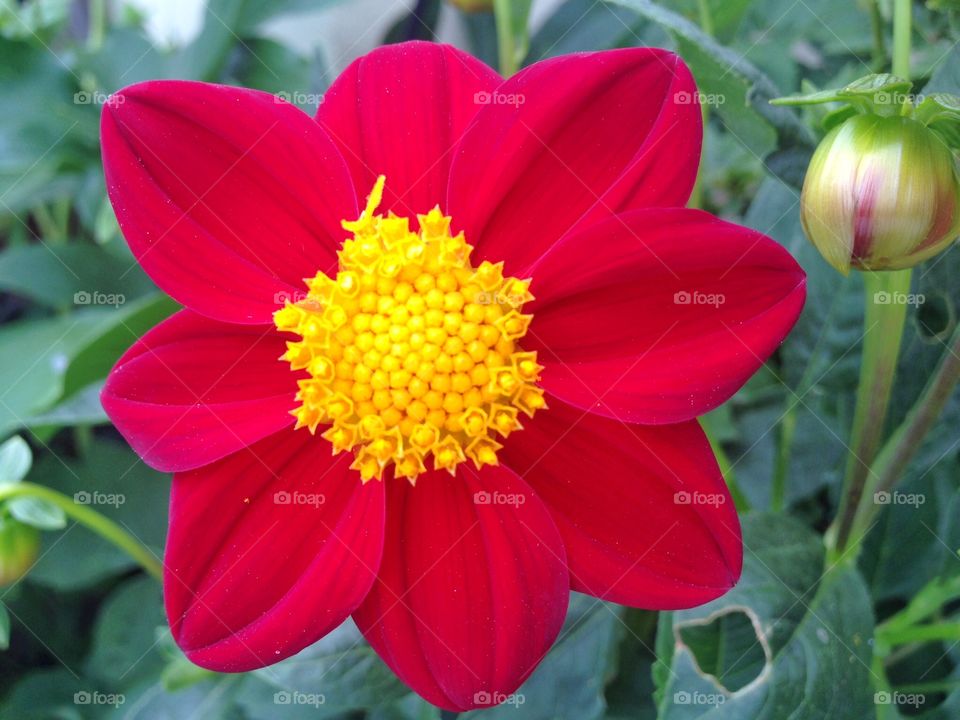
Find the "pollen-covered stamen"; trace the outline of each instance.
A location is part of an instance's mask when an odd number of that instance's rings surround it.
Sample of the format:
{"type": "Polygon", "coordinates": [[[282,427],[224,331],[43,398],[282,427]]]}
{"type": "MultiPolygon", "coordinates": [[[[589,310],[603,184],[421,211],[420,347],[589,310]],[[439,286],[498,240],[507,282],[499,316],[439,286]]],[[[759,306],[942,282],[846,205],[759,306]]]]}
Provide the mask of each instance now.
{"type": "Polygon", "coordinates": [[[307,281],[308,293],[302,301],[287,304],[273,315],[277,329],[298,334],[301,340],[288,342],[283,359],[295,370],[305,369],[311,377],[299,382],[296,428],[328,426],[322,434],[337,452],[352,451],[363,482],[380,477],[390,463],[396,475],[415,481],[428,465],[454,473],[457,466],[469,458],[477,468],[496,464],[500,441],[521,427],[519,412],[531,416],[545,406],[536,352],[523,351],[517,343],[525,335],[532,316],[522,314],[523,305],[533,299],[528,281],[503,276],[502,263],[481,262],[476,268],[468,261],[472,249],[462,234],[450,235],[450,220],[437,207],[419,218],[419,232],[411,232],[407,218],[374,214],[382,198],[385,179],[380,176],[359,219],[342,223],[352,234],[339,253],[339,271],[333,280],[321,272],[307,281]]]}

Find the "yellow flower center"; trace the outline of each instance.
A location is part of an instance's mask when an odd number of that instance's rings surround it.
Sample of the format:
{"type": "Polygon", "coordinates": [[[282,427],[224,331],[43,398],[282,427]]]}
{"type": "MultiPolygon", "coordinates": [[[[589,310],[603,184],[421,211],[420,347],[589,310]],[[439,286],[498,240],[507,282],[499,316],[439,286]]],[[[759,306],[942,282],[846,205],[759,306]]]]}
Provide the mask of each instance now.
{"type": "Polygon", "coordinates": [[[359,219],[341,223],[352,235],[339,251],[339,269],[334,280],[321,272],[307,282],[306,297],[275,312],[273,321],[279,330],[298,334],[301,340],[289,342],[282,358],[295,370],[306,369],[309,378],[298,381],[296,428],[328,426],[322,434],[337,453],[351,451],[363,482],[382,477],[385,467],[394,464],[394,473],[413,483],[428,463],[454,474],[457,466],[468,458],[478,467],[498,464],[499,439],[520,428],[519,412],[530,416],[545,406],[536,352],[525,352],[517,344],[525,335],[532,316],[521,314],[523,305],[533,299],[528,281],[502,275],[502,263],[470,265],[471,248],[462,234],[450,235],[450,219],[437,208],[419,217],[419,232],[411,232],[408,218],[374,214],[381,201],[385,178],[380,176],[359,219]]]}

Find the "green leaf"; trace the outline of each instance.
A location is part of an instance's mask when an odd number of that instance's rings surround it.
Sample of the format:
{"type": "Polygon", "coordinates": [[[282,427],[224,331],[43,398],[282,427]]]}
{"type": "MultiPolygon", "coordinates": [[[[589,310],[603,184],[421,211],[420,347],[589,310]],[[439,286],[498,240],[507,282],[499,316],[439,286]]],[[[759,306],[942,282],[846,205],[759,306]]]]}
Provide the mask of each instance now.
{"type": "Polygon", "coordinates": [[[741,582],[726,595],[699,608],[665,614],[666,631],[672,638],[672,652],[662,659],[670,665],[670,673],[658,673],[662,686],[661,720],[708,718],[712,720],[816,720],[839,717],[849,720],[874,719],[870,641],[874,627],[869,597],[857,572],[848,566],[834,567],[821,577],[823,550],[819,537],[799,523],[785,516],[749,515],[743,519],[745,558],[741,582]]]}
{"type": "Polygon", "coordinates": [[[180,306],[166,295],[155,292],[132,301],[126,302],[107,315],[101,332],[90,342],[83,345],[71,360],[64,378],[64,396],[69,397],[96,382],[103,380],[121,355],[148,331],[178,310],[180,306]]]}
{"type": "Polygon", "coordinates": [[[117,308],[89,307],[65,317],[16,321],[0,327],[0,387],[5,388],[0,406],[0,434],[22,426],[32,417],[47,410],[62,397],[65,391],[69,395],[103,378],[122,353],[143,333],[178,307],[168,297],[155,293],[117,308]]]}
{"type": "Polygon", "coordinates": [[[627,8],[599,3],[592,0],[566,0],[544,23],[532,37],[525,64],[551,57],[577,52],[625,47],[640,43],[659,47],[670,40],[664,31],[657,26],[649,23],[627,8]]]}
{"type": "Polygon", "coordinates": [[[254,699],[269,697],[272,704],[275,692],[301,693],[307,696],[323,695],[323,701],[318,709],[328,713],[354,708],[368,708],[387,703],[405,696],[408,691],[365,641],[352,620],[348,620],[325,637],[295,656],[263,670],[254,671],[250,676],[251,681],[267,685],[268,692],[246,688],[244,695],[251,706],[264,704],[254,699]]]}
{"type": "Polygon", "coordinates": [[[90,685],[66,668],[58,667],[30,671],[19,676],[5,695],[0,706],[0,717],[21,720],[86,720],[74,699],[76,693],[93,690],[90,685]]]}
{"type": "Polygon", "coordinates": [[[32,208],[38,203],[71,196],[79,183],[78,165],[97,163],[97,119],[92,107],[75,104],[76,79],[55,55],[38,43],[0,39],[0,107],[6,108],[0,119],[0,217],[32,208]]]}
{"type": "Polygon", "coordinates": [[[404,698],[390,705],[372,709],[368,716],[368,720],[441,720],[442,715],[440,710],[418,696],[412,693],[404,698]]]}
{"type": "Polygon", "coordinates": [[[6,506],[12,516],[23,523],[44,530],[59,530],[66,526],[67,519],[63,510],[59,507],[41,499],[29,497],[18,497],[10,500],[6,506]]]}
{"type": "Polygon", "coordinates": [[[960,96],[946,93],[935,93],[926,97],[916,108],[915,117],[918,121],[922,122],[939,134],[950,147],[960,148],[960,96]]]}
{"type": "Polygon", "coordinates": [[[49,410],[24,419],[25,427],[31,428],[97,425],[107,424],[110,422],[104,410],[99,396],[105,382],[99,381],[89,385],[49,410]]]}
{"type": "Polygon", "coordinates": [[[164,663],[157,647],[156,629],[165,625],[161,587],[154,578],[138,577],[126,581],[110,594],[99,610],[93,630],[92,649],[84,664],[85,673],[107,686],[119,689],[129,687],[141,680],[149,680],[158,674],[164,663]]]}
{"type": "Polygon", "coordinates": [[[19,436],[14,436],[0,445],[0,483],[18,483],[27,475],[32,463],[32,452],[28,444],[19,436]]]}
{"type": "Polygon", "coordinates": [[[931,95],[935,93],[949,93],[960,96],[960,46],[953,45],[950,52],[940,57],[940,62],[923,89],[924,95],[931,95]]]}
{"type": "MultiPolygon", "coordinates": [[[[94,440],[82,459],[43,457],[36,462],[32,475],[37,481],[64,494],[119,523],[160,557],[166,532],[169,485],[168,476],[150,469],[128,448],[114,441],[94,440]]],[[[68,537],[57,534],[45,534],[41,556],[31,573],[31,580],[47,587],[62,590],[73,590],[86,587],[139,566],[128,555],[94,533],[80,526],[71,526],[64,531],[68,537]]]]}
{"type": "Polygon", "coordinates": [[[616,4],[623,5],[665,28],[676,39],[678,52],[688,64],[706,101],[711,103],[726,129],[757,156],[762,157],[772,151],[777,144],[779,134],[781,143],[790,142],[811,146],[812,138],[808,130],[793,113],[781,108],[770,107],[768,101],[779,94],[773,82],[763,73],[737,53],[721,45],[689,20],[649,0],[611,0],[616,4]]]}
{"type": "Polygon", "coordinates": [[[132,259],[125,261],[94,245],[77,242],[66,245],[52,246],[41,244],[9,248],[0,253],[0,290],[19,295],[51,308],[61,310],[97,305],[116,307],[154,290],[155,286],[132,259]]]}

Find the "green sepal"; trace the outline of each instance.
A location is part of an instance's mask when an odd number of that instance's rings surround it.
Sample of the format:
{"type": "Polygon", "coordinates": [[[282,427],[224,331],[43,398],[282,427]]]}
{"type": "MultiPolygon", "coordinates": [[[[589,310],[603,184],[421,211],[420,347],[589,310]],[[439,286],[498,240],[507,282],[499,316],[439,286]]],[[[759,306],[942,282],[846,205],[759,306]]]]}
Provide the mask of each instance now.
{"type": "Polygon", "coordinates": [[[944,93],[936,93],[925,97],[915,110],[914,118],[928,127],[939,135],[950,148],[960,149],[960,96],[944,93]]]}
{"type": "MultiPolygon", "coordinates": [[[[870,74],[858,79],[841,88],[821,90],[816,92],[792,95],[770,100],[771,104],[781,106],[796,106],[815,105],[833,102],[845,103],[856,112],[883,115],[898,115],[903,105],[912,98],[908,95],[913,85],[910,81],[891,74],[870,74]]],[[[853,114],[848,111],[843,120],[853,114]]],[[[831,127],[839,123],[833,121],[831,127]]]]}

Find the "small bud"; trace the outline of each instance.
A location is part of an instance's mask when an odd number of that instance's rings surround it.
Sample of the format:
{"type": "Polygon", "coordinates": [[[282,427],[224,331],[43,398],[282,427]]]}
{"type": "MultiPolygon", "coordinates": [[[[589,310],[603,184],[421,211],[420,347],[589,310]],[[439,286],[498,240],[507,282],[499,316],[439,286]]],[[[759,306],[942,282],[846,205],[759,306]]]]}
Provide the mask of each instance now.
{"type": "Polygon", "coordinates": [[[40,533],[36,528],[22,523],[10,517],[0,517],[0,588],[9,585],[17,581],[27,573],[38,557],[40,545],[40,533]]]}
{"type": "Polygon", "coordinates": [[[851,266],[859,270],[893,270],[911,267],[941,252],[960,234],[960,177],[953,154],[936,133],[907,116],[855,115],[833,129],[824,139],[814,154],[807,172],[801,198],[801,219],[806,234],[827,261],[842,273],[847,274],[851,266]]]}

